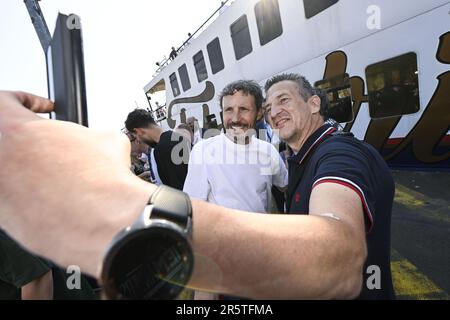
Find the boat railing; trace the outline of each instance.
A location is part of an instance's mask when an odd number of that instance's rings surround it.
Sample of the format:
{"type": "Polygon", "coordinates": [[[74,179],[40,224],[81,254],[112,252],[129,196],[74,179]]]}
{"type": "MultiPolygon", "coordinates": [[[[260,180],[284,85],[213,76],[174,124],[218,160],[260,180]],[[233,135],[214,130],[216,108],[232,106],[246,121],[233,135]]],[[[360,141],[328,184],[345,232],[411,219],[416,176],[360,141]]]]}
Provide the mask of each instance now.
{"type": "Polygon", "coordinates": [[[167,115],[166,104],[162,105],[157,105],[157,108],[153,111],[154,119],[158,122],[162,121],[167,118],[167,115]]]}
{"type": "MultiPolygon", "coordinates": [[[[182,52],[190,43],[193,38],[197,35],[198,35],[205,30],[207,26],[215,20],[221,13],[228,7],[227,3],[231,0],[224,0],[226,1],[222,1],[220,7],[214,11],[214,12],[196,31],[192,34],[189,33],[189,37],[183,42],[183,44],[176,49],[176,53],[178,54],[182,52]]],[[[162,60],[156,63],[157,67],[158,67],[153,76],[155,76],[163,70],[172,60],[173,59],[167,58],[165,55],[162,60]]]]}

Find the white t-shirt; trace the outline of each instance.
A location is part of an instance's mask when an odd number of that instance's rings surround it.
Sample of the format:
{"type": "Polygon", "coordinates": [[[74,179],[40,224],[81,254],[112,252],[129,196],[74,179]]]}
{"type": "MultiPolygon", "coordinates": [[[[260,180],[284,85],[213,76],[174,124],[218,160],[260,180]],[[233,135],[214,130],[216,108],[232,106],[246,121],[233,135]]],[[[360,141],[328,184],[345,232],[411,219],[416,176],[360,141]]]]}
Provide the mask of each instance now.
{"type": "Polygon", "coordinates": [[[230,208],[260,213],[269,212],[271,205],[271,186],[285,187],[288,181],[286,168],[277,150],[269,143],[253,137],[248,145],[237,144],[233,142],[223,134],[201,141],[195,145],[191,151],[187,175],[183,191],[187,193],[192,197],[230,208]]]}
{"type": "Polygon", "coordinates": [[[194,132],[194,139],[192,144],[194,145],[198,143],[198,142],[202,140],[201,134],[200,133],[200,129],[194,132]]]}

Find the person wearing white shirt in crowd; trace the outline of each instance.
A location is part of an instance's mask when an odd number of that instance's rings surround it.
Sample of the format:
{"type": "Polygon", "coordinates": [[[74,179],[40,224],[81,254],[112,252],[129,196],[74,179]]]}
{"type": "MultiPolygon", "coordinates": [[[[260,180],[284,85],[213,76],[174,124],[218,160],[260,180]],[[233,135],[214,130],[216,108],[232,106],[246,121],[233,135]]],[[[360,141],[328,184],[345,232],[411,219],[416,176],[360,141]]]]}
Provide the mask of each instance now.
{"type": "Polygon", "coordinates": [[[193,138],[192,145],[194,145],[200,141],[202,140],[202,135],[201,133],[202,131],[199,125],[198,120],[194,117],[189,117],[188,119],[187,117],[186,123],[189,127],[191,131],[192,133],[193,131],[193,138]]]}

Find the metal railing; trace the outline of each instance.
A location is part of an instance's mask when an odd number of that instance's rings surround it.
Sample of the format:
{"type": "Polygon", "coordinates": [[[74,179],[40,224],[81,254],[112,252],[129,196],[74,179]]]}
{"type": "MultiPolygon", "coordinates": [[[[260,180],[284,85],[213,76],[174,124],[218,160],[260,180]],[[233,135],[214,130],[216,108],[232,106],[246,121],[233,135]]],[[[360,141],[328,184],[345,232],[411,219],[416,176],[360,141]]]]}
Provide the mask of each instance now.
{"type": "MultiPolygon", "coordinates": [[[[176,53],[177,55],[183,51],[185,47],[187,47],[192,39],[198,34],[200,34],[205,29],[203,29],[208,22],[213,22],[211,21],[210,21],[221,9],[225,7],[230,0],[225,0],[227,1],[222,1],[222,2],[219,8],[215,10],[213,14],[192,34],[188,37],[188,39],[184,41],[182,45],[176,49],[176,53]]],[[[157,63],[158,68],[154,74],[153,76],[155,76],[163,70],[172,60],[173,59],[167,58],[165,55],[162,60],[158,62],[157,63]]]]}
{"type": "Polygon", "coordinates": [[[166,104],[158,106],[158,108],[153,112],[154,118],[157,121],[155,122],[159,122],[164,120],[168,117],[167,116],[166,104]]]}

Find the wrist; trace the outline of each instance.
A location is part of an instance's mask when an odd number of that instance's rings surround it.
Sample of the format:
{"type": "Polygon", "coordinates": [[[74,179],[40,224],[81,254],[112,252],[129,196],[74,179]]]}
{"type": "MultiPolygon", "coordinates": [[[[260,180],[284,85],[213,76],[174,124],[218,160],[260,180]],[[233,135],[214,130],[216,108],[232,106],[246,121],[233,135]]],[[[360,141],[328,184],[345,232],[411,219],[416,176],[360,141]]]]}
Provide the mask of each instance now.
{"type": "Polygon", "coordinates": [[[138,178],[133,176],[132,179],[124,180],[119,189],[111,193],[112,201],[107,205],[105,205],[104,215],[105,215],[100,227],[93,233],[94,242],[97,243],[95,257],[90,263],[86,272],[98,277],[100,271],[99,268],[103,260],[107,248],[115,236],[123,229],[132,224],[144,209],[150,197],[156,189],[156,185],[148,183],[138,178]]]}
{"type": "Polygon", "coordinates": [[[192,226],[192,209],[191,202],[187,194],[175,189],[165,186],[160,186],[150,195],[144,210],[132,222],[126,224],[126,228],[122,228],[106,248],[99,270],[99,278],[102,285],[105,299],[171,299],[176,298],[188,281],[192,273],[194,260],[191,244],[192,226]]]}

